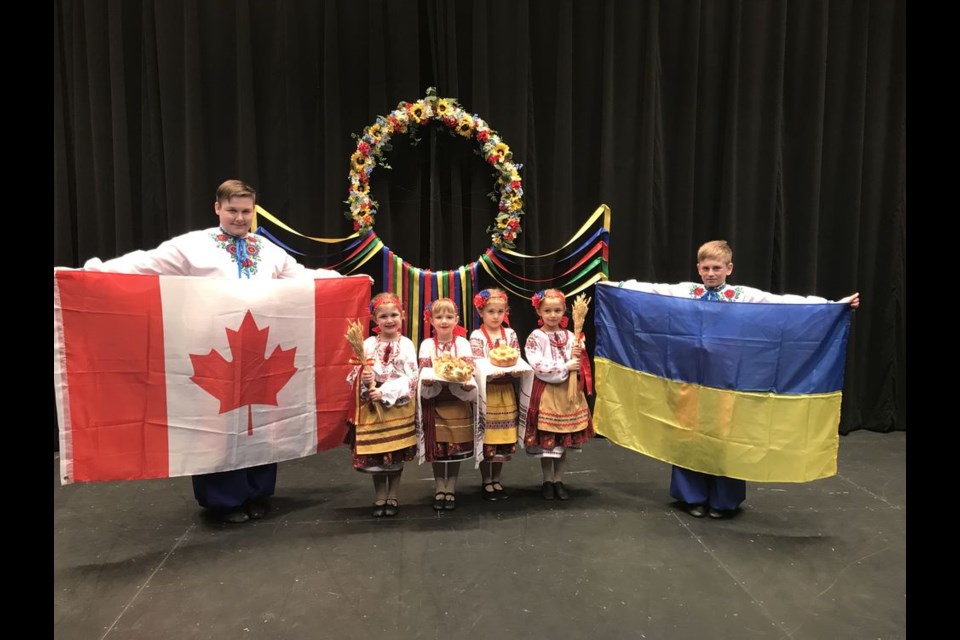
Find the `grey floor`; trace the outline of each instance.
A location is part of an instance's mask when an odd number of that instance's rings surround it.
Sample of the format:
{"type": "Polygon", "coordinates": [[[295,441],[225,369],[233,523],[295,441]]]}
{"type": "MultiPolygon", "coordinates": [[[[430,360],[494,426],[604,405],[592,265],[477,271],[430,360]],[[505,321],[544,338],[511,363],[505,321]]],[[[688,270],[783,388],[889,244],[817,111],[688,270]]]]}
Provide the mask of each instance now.
{"type": "Polygon", "coordinates": [[[371,519],[372,482],[350,468],[348,449],[340,449],[281,464],[273,512],[259,522],[225,526],[209,521],[196,507],[189,478],[60,486],[54,464],[54,634],[58,639],[168,639],[309,638],[552,639],[889,639],[906,637],[906,433],[856,432],[841,439],[838,476],[805,484],[749,484],[743,511],[732,520],[693,519],[671,504],[668,466],[597,438],[570,461],[569,502],[544,502],[539,496],[539,464],[520,455],[505,468],[504,481],[513,496],[505,502],[487,503],[479,498],[479,473],[463,468],[457,510],[437,515],[431,508],[432,483],[428,466],[407,465],[398,518],[371,519]]]}

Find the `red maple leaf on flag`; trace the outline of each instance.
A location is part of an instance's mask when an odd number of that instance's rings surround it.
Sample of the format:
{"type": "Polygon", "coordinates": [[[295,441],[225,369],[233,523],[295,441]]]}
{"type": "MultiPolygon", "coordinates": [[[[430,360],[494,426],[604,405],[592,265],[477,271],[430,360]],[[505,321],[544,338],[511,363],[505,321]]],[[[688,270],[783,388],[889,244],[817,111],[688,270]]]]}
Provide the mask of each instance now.
{"type": "Polygon", "coordinates": [[[252,404],[278,405],[277,394],[287,383],[298,369],[294,365],[295,347],[284,351],[278,344],[269,357],[264,359],[269,328],[259,329],[249,309],[238,330],[226,329],[229,344],[234,360],[229,362],[213,348],[207,355],[189,354],[195,372],[190,380],[219,400],[221,414],[243,406],[248,405],[248,436],[253,434],[252,404]]]}

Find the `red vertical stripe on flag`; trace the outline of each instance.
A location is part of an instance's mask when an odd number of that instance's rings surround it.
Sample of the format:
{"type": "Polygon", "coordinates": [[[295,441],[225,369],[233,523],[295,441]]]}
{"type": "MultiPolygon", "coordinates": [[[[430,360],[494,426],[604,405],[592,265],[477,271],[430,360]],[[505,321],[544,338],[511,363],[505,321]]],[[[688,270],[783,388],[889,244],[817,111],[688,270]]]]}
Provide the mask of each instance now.
{"type": "Polygon", "coordinates": [[[163,324],[159,280],[157,276],[62,271],[56,273],[60,299],[70,419],[74,481],[115,480],[168,477],[168,462],[166,391],[163,324]]]}
{"type": "Polygon", "coordinates": [[[315,377],[317,408],[317,447],[319,451],[333,448],[342,444],[347,428],[346,422],[353,400],[353,388],[345,381],[353,366],[349,361],[354,355],[345,337],[349,321],[358,318],[363,327],[369,327],[370,284],[366,275],[341,278],[319,279],[315,281],[315,377]]]}

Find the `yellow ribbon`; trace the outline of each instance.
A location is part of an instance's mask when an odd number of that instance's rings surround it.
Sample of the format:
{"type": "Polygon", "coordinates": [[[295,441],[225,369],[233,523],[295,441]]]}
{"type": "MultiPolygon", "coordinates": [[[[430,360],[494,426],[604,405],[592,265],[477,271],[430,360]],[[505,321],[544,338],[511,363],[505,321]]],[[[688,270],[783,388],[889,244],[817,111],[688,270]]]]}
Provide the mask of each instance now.
{"type": "Polygon", "coordinates": [[[420,269],[415,267],[411,267],[410,271],[413,277],[413,281],[411,284],[411,295],[412,299],[411,304],[410,322],[411,330],[410,335],[414,337],[418,337],[419,322],[420,296],[420,288],[419,281],[420,269]]]}
{"type": "Polygon", "coordinates": [[[252,223],[252,231],[255,232],[259,225],[257,216],[259,215],[281,228],[298,236],[318,242],[331,244],[341,242],[359,237],[359,233],[356,232],[349,236],[342,238],[323,238],[304,235],[293,229],[278,219],[260,206],[256,204],[255,211],[252,223]]]}

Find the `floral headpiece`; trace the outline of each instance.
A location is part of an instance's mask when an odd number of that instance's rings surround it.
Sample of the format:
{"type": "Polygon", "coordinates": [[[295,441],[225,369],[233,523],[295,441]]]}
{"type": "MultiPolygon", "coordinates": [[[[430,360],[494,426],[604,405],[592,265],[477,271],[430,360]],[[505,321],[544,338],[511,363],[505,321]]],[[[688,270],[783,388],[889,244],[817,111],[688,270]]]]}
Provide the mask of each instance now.
{"type": "Polygon", "coordinates": [[[565,307],[565,297],[563,293],[556,289],[549,289],[547,290],[542,290],[536,293],[531,297],[532,305],[537,310],[546,298],[558,298],[565,307]]]}
{"type": "Polygon", "coordinates": [[[398,309],[402,309],[402,304],[398,297],[392,294],[386,295],[378,295],[370,303],[369,308],[371,315],[375,315],[377,308],[386,304],[395,305],[398,309]]]}
{"type": "MultiPolygon", "coordinates": [[[[432,315],[429,307],[424,310],[423,316],[429,336],[431,338],[433,333],[432,320],[432,315]]],[[[461,336],[466,337],[467,333],[465,328],[458,324],[453,328],[453,337],[461,336]]],[[[443,300],[450,302],[454,307],[455,311],[455,315],[459,316],[459,306],[450,298],[437,298],[434,303],[438,301],[443,300]]]]}
{"type": "Polygon", "coordinates": [[[370,314],[370,322],[373,326],[371,330],[373,334],[380,334],[381,330],[376,321],[376,311],[380,306],[387,305],[394,305],[402,312],[402,304],[398,297],[392,294],[380,295],[379,293],[371,302],[369,306],[370,314]]]}
{"type": "MultiPolygon", "coordinates": [[[[532,306],[539,311],[541,305],[547,298],[558,299],[566,307],[565,296],[561,291],[555,289],[542,290],[534,294],[531,298],[532,306]]],[[[561,317],[559,324],[561,328],[566,329],[569,321],[566,315],[561,317]]],[[[543,326],[543,319],[539,317],[537,322],[538,326],[543,326]]]]}
{"type": "Polygon", "coordinates": [[[507,296],[503,292],[486,289],[473,296],[473,305],[478,311],[482,311],[484,307],[488,304],[490,300],[502,300],[506,305],[508,302],[507,296]]]}

